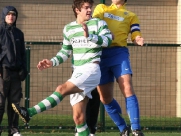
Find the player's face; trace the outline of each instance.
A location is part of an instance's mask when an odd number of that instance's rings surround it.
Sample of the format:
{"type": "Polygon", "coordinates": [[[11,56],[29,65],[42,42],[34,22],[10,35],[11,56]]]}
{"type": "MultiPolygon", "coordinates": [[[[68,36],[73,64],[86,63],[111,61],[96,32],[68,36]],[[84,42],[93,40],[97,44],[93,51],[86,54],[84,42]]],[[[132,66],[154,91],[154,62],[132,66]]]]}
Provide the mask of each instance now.
{"type": "Polygon", "coordinates": [[[15,22],[16,18],[16,15],[12,13],[8,13],[5,18],[5,22],[10,25],[11,25],[15,22]]]}
{"type": "Polygon", "coordinates": [[[92,5],[88,3],[84,3],[81,8],[81,11],[78,11],[78,18],[82,20],[83,21],[87,21],[91,18],[92,12],[92,5]]]}

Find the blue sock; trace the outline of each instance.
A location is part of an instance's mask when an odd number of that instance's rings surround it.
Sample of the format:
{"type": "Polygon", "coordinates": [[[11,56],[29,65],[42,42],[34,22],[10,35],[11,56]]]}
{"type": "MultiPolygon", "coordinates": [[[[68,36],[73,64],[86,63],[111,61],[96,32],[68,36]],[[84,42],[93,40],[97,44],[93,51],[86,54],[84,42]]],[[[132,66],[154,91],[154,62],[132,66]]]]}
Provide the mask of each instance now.
{"type": "Polygon", "coordinates": [[[126,98],[126,104],[127,112],[129,116],[131,124],[132,131],[133,130],[140,129],[140,121],[139,106],[138,101],[136,95],[132,95],[134,96],[129,96],[131,97],[126,98]]]}
{"type": "Polygon", "coordinates": [[[104,105],[105,109],[110,117],[114,122],[119,129],[121,133],[126,127],[126,123],[122,117],[121,115],[122,113],[121,109],[119,105],[115,99],[113,99],[112,102],[111,102],[108,104],[106,104],[104,105]]]}

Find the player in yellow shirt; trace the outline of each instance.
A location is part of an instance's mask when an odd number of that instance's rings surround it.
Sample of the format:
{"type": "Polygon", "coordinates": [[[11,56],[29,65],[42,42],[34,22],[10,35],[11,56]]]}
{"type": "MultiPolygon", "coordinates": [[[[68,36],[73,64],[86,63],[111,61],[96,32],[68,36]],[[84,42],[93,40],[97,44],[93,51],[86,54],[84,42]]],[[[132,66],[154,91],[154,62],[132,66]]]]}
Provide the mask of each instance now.
{"type": "Polygon", "coordinates": [[[132,136],[145,136],[141,131],[140,121],[139,106],[138,101],[133,89],[132,80],[132,72],[129,57],[129,51],[127,47],[127,41],[129,33],[131,33],[131,39],[135,45],[143,46],[145,40],[141,36],[139,20],[136,14],[125,9],[125,5],[128,0],[112,0],[112,4],[109,6],[102,4],[97,5],[94,10],[93,17],[102,19],[106,21],[108,25],[109,29],[110,29],[114,36],[114,40],[112,42],[111,48],[103,48],[100,65],[101,69],[101,79],[99,84],[98,89],[100,95],[100,99],[104,106],[107,112],[111,118],[118,127],[120,131],[120,136],[129,136],[130,131],[124,120],[121,116],[122,112],[121,113],[121,108],[117,102],[113,97],[114,76],[115,77],[121,91],[125,98],[127,112],[130,118],[131,127],[132,131],[132,136]]]}

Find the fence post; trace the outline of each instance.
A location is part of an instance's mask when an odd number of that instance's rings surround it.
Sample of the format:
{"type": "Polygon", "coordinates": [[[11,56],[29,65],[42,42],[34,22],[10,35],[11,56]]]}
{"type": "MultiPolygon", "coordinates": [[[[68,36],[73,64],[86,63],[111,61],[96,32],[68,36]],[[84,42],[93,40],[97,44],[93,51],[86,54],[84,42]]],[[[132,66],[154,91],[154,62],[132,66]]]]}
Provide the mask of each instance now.
{"type": "Polygon", "coordinates": [[[101,102],[100,105],[100,131],[103,132],[105,131],[105,109],[103,104],[101,102]]]}
{"type": "MultiPolygon", "coordinates": [[[[103,104],[101,102],[100,105],[100,129],[103,133],[105,130],[105,109],[103,104]]],[[[105,4],[105,0],[100,0],[100,4],[101,3],[105,4]]]]}
{"type": "Polygon", "coordinates": [[[30,46],[26,46],[26,52],[27,66],[28,74],[25,81],[25,107],[28,108],[29,108],[29,101],[30,87],[30,46]]]}

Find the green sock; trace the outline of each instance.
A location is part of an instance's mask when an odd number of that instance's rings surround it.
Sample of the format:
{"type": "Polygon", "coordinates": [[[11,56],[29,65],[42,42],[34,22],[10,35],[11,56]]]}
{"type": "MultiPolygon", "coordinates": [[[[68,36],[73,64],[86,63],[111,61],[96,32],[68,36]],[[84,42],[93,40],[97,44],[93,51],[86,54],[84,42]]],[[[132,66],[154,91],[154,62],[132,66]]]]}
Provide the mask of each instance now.
{"type": "Polygon", "coordinates": [[[63,98],[61,94],[57,92],[54,92],[54,93],[42,101],[38,103],[38,104],[31,108],[28,108],[28,112],[30,117],[34,116],[34,115],[49,109],[54,107],[59,104],[62,100],[63,98]]]}
{"type": "Polygon", "coordinates": [[[78,125],[76,127],[78,134],[78,136],[89,136],[90,132],[89,133],[89,129],[86,123],[82,123],[84,124],[78,125]]]}

